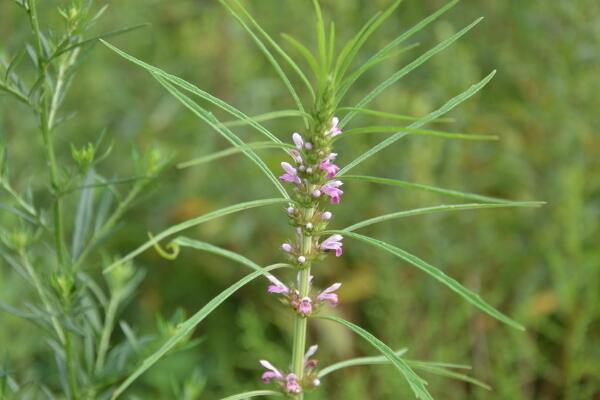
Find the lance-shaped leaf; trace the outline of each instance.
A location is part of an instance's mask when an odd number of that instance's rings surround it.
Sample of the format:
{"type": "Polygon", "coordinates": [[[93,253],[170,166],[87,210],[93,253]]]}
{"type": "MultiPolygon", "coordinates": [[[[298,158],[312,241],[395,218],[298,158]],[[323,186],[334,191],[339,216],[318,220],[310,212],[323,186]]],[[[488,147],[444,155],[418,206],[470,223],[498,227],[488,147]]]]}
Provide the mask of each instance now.
{"type": "Polygon", "coordinates": [[[388,346],[366,330],[350,322],[338,317],[330,316],[317,317],[317,318],[336,322],[352,330],[380,352],[384,356],[401,372],[409,384],[417,399],[433,400],[426,388],[427,382],[418,376],[405,361],[400,357],[388,346]]]}
{"type": "Polygon", "coordinates": [[[217,160],[232,155],[244,152],[246,150],[273,149],[273,148],[282,149],[287,149],[285,148],[293,149],[295,146],[288,144],[281,144],[269,142],[255,142],[226,149],[200,157],[178,164],[177,167],[181,169],[199,165],[217,160]]]}
{"type": "MultiPolygon", "coordinates": [[[[256,44],[271,64],[279,76],[290,93],[300,112],[305,112],[303,105],[296,91],[278,62],[258,36],[253,32],[238,13],[234,10],[223,0],[219,0],[221,4],[223,4],[234,18],[235,18],[251,37],[256,44]]],[[[308,127],[308,119],[304,118],[306,127],[308,127]]]]}
{"type": "Polygon", "coordinates": [[[235,252],[225,249],[219,247],[206,242],[200,241],[181,236],[171,242],[173,245],[193,248],[197,250],[200,250],[219,255],[237,262],[254,270],[263,270],[260,266],[251,260],[235,252]]]}
{"type": "MultiPolygon", "coordinates": [[[[379,117],[386,119],[398,120],[409,121],[417,121],[423,117],[410,116],[386,112],[364,108],[348,107],[341,107],[336,110],[341,111],[354,111],[358,113],[379,117]]],[[[440,118],[431,122],[436,122],[440,123],[444,122],[450,122],[454,121],[450,118],[440,118]]]]}
{"type": "Polygon", "coordinates": [[[255,391],[252,391],[241,393],[223,398],[220,400],[245,400],[250,398],[259,397],[270,396],[283,397],[283,393],[270,390],[259,390],[255,391]]]}
{"type": "MultiPolygon", "coordinates": [[[[453,371],[450,369],[471,369],[469,365],[464,365],[440,362],[429,362],[423,361],[405,360],[408,365],[417,370],[422,370],[434,374],[449,378],[454,379],[473,384],[488,390],[492,389],[486,384],[465,374],[453,371]]],[[[370,365],[379,365],[390,364],[390,360],[384,356],[375,356],[373,357],[363,357],[346,360],[330,365],[321,369],[318,374],[318,378],[322,378],[338,370],[350,367],[370,365]]],[[[396,352],[397,356],[402,356],[406,352],[406,348],[396,352]]]]}
{"type": "Polygon", "coordinates": [[[318,63],[316,59],[309,49],[305,46],[302,43],[292,36],[287,34],[282,34],[283,39],[289,42],[304,58],[308,64],[314,74],[315,78],[320,79],[320,68],[318,63]]]}
{"type": "MultiPolygon", "coordinates": [[[[496,72],[495,70],[481,81],[447,102],[440,108],[432,112],[426,116],[413,123],[408,126],[410,128],[419,128],[428,123],[436,119],[450,111],[457,106],[471,97],[480,90],[492,79],[496,72]]],[[[392,144],[409,133],[401,131],[387,138],[364,153],[348,164],[338,172],[337,176],[342,176],[357,165],[369,158],[378,152],[392,144]]]]}
{"type": "MultiPolygon", "coordinates": [[[[350,367],[358,366],[388,364],[390,361],[387,357],[383,356],[373,356],[371,357],[362,357],[354,358],[338,362],[323,368],[319,370],[318,375],[319,378],[322,378],[338,370],[350,367]]],[[[399,358],[406,353],[408,349],[406,347],[395,352],[395,353],[399,358]]]]}
{"type": "Polygon", "coordinates": [[[492,135],[481,135],[475,134],[457,133],[435,130],[414,128],[398,126],[370,126],[366,127],[357,128],[344,131],[343,135],[336,136],[333,140],[336,141],[340,139],[355,135],[360,135],[376,133],[395,133],[399,131],[403,131],[409,134],[439,137],[443,138],[452,139],[483,141],[498,140],[498,136],[492,135]]]}
{"type": "Polygon", "coordinates": [[[176,76],[168,73],[159,68],[146,63],[122,51],[104,40],[100,40],[103,44],[116,53],[127,60],[143,68],[152,74],[163,78],[174,85],[187,91],[205,100],[218,107],[242,121],[246,122],[274,142],[281,143],[279,139],[263,126],[236,108],[224,101],[202,90],[196,86],[176,76]]]}
{"type": "Polygon", "coordinates": [[[493,208],[524,207],[537,207],[542,204],[539,202],[513,202],[511,203],[503,203],[499,204],[489,203],[476,203],[464,204],[442,205],[401,211],[378,216],[354,224],[344,229],[346,231],[352,231],[381,222],[412,216],[444,212],[493,208]]]}
{"type": "MultiPolygon", "coordinates": [[[[429,192],[440,194],[448,196],[471,200],[488,203],[513,203],[513,201],[509,200],[470,193],[428,185],[401,180],[369,176],[351,175],[345,175],[343,180],[355,180],[394,186],[402,188],[419,190],[429,192]]],[[[538,202],[540,206],[544,202],[538,202]]]]}
{"type": "Polygon", "coordinates": [[[402,0],[396,0],[389,8],[379,15],[370,23],[366,27],[363,31],[359,33],[351,43],[352,43],[346,55],[340,57],[335,75],[337,80],[341,80],[364,44],[368,39],[398,7],[401,4],[402,0]]]}
{"type": "Polygon", "coordinates": [[[337,97],[338,102],[343,98],[345,94],[359,77],[371,68],[388,57],[396,47],[423,29],[432,22],[451,8],[458,3],[459,0],[453,0],[432,14],[422,20],[405,32],[403,33],[387,45],[370,58],[360,67],[345,79],[340,86],[337,97]]]}
{"type": "Polygon", "coordinates": [[[289,199],[279,198],[267,199],[257,200],[241,203],[220,209],[183,222],[170,227],[156,235],[152,238],[124,257],[116,261],[103,270],[105,274],[110,271],[116,266],[132,259],[155,244],[168,237],[208,221],[241,211],[253,208],[260,207],[289,202],[289,199]]]}
{"type": "MultiPolygon", "coordinates": [[[[355,108],[362,108],[372,101],[377,96],[383,91],[396,82],[440,52],[447,48],[470,30],[483,19],[479,18],[458,32],[423,54],[415,60],[393,74],[365,96],[363,99],[356,104],[355,108]]],[[[340,124],[342,128],[357,114],[351,112],[342,119],[340,124]]]]}
{"type": "Polygon", "coordinates": [[[267,121],[281,118],[292,117],[309,117],[310,115],[306,113],[303,113],[297,110],[293,110],[281,110],[265,113],[258,115],[248,117],[248,120],[239,120],[227,121],[223,122],[223,126],[231,127],[242,126],[250,124],[250,121],[259,122],[267,121]]]}
{"type": "Polygon", "coordinates": [[[251,281],[262,275],[266,275],[272,270],[290,266],[287,264],[275,264],[252,273],[239,280],[215,297],[195,314],[187,320],[177,325],[176,329],[172,336],[156,351],[145,359],[141,364],[112,394],[111,399],[114,400],[126,390],[135,380],[163,357],[184,338],[188,336],[202,320],[203,320],[222,303],[242,287],[251,281]]]}
{"type": "Polygon", "coordinates": [[[365,242],[388,252],[392,254],[423,271],[445,285],[465,299],[467,301],[494,318],[512,327],[521,330],[526,330],[523,326],[502,313],[486,302],[477,294],[464,286],[454,279],[445,274],[444,272],[419,258],[395,246],[379,240],[352,232],[344,230],[337,230],[333,231],[328,231],[325,233],[336,233],[365,242]]]}
{"type": "MultiPolygon", "coordinates": [[[[307,88],[312,97],[315,98],[315,94],[312,86],[306,76],[298,66],[292,59],[279,45],[276,41],[272,39],[268,33],[264,30],[246,9],[246,8],[242,6],[238,0],[233,0],[236,4],[241,10],[244,15],[249,19],[252,24],[271,46],[290,66],[297,74],[303,82],[307,88]]],[[[224,4],[224,0],[220,2],[224,4]]]]}
{"type": "Polygon", "coordinates": [[[246,144],[230,130],[222,125],[212,114],[201,107],[159,75],[152,74],[155,79],[162,85],[177,99],[196,115],[209,125],[236,147],[240,147],[242,152],[256,164],[284,197],[289,198],[289,196],[284,188],[279,181],[258,155],[251,149],[244,147],[246,144]]]}

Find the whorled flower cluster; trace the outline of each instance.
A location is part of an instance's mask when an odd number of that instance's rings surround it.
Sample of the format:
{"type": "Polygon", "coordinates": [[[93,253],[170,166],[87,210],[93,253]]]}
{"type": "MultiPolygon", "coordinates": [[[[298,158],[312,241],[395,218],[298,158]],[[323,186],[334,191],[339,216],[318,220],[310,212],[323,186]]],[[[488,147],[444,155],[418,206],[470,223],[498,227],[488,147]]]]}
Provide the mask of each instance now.
{"type": "Polygon", "coordinates": [[[283,392],[289,394],[296,394],[300,393],[305,389],[311,389],[320,385],[320,381],[317,376],[316,369],[318,362],[316,359],[311,359],[318,349],[318,345],[312,345],[307,351],[304,356],[304,374],[302,379],[300,379],[293,373],[284,374],[283,372],[276,368],[269,362],[265,360],[260,360],[260,364],[267,370],[263,373],[261,378],[264,383],[268,384],[274,382],[278,384],[283,392]]]}
{"type": "MultiPolygon", "coordinates": [[[[294,186],[292,197],[294,203],[287,208],[286,212],[290,222],[295,229],[295,237],[281,245],[281,249],[287,254],[289,261],[299,269],[307,268],[314,261],[322,258],[332,251],[337,258],[343,254],[342,236],[336,233],[322,240],[319,234],[325,230],[333,214],[324,208],[328,201],[334,205],[339,204],[344,193],[341,188],[343,183],[335,177],[341,168],[334,163],[338,154],[331,151],[332,138],[342,133],[338,118],[333,117],[325,130],[312,136],[308,141],[298,133],[292,133],[292,140],[295,148],[288,150],[293,162],[282,162],[283,173],[278,179],[294,186]]],[[[312,286],[313,277],[311,275],[308,284],[308,292],[299,290],[299,282],[286,285],[274,276],[269,274],[268,293],[277,294],[281,302],[292,309],[299,317],[307,318],[319,311],[323,306],[337,306],[339,297],[335,292],[341,287],[341,283],[335,283],[321,291],[314,290],[312,286]]],[[[277,382],[285,394],[296,394],[319,385],[315,369],[318,361],[309,358],[316,352],[316,345],[309,348],[305,356],[303,376],[300,378],[294,373],[285,374],[271,365],[268,361],[261,360],[261,365],[267,369],[262,378],[265,383],[277,382]]]]}

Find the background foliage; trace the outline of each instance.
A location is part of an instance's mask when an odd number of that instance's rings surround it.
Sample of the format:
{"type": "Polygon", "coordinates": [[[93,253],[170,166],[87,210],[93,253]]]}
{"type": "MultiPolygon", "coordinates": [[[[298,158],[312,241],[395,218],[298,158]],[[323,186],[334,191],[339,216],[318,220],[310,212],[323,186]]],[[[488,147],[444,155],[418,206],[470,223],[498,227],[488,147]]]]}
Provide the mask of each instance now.
{"type": "MultiPolygon", "coordinates": [[[[474,376],[492,385],[492,392],[428,375],[433,396],[448,399],[600,399],[600,224],[600,112],[600,51],[600,3],[592,0],[537,2],[483,0],[463,3],[412,41],[422,45],[382,65],[362,79],[346,105],[351,105],[369,88],[427,48],[482,14],[487,19],[466,37],[385,92],[371,106],[376,109],[411,115],[423,115],[497,67],[495,80],[476,97],[452,113],[451,130],[500,135],[500,142],[456,142],[427,137],[407,137],[360,167],[378,175],[513,199],[537,199],[549,202],[543,209],[489,210],[418,217],[368,228],[372,236],[396,243],[440,267],[529,328],[525,333],[514,331],[485,316],[421,273],[357,242],[348,243],[348,252],[319,272],[327,281],[342,279],[340,315],[360,324],[394,347],[408,347],[411,358],[472,364],[474,376]]],[[[114,1],[95,29],[98,33],[149,21],[150,27],[110,40],[135,56],[196,84],[251,115],[292,106],[291,100],[266,61],[238,25],[216,1],[114,1]]],[[[110,163],[102,165],[104,176],[132,177],[131,148],[149,149],[153,144],[180,162],[226,147],[224,141],[171,98],[150,76],[99,45],[86,55],[64,109],[78,114],[61,126],[57,135],[58,158],[70,159],[69,141],[79,146],[95,141],[104,128],[115,143],[110,163]]],[[[142,398],[185,398],[172,382],[207,381],[201,397],[208,399],[260,386],[258,358],[268,358],[280,366],[288,363],[290,322],[265,293],[266,284],[256,283],[244,288],[199,326],[199,345],[173,354],[143,376],[132,391],[142,398]]],[[[222,206],[275,193],[243,157],[234,156],[221,163],[182,170],[168,169],[154,185],[154,191],[138,202],[107,246],[123,254],[145,241],[147,233],[222,206]]],[[[245,272],[225,259],[185,251],[174,261],[166,261],[150,250],[134,264],[147,272],[138,294],[129,303],[122,317],[141,334],[155,333],[160,315],[170,318],[180,308],[190,315],[245,272]]],[[[258,209],[204,225],[188,235],[243,253],[263,266],[279,260],[278,245],[285,237],[285,217],[271,209],[258,209]]],[[[9,145],[12,181],[18,190],[44,181],[45,164],[34,120],[18,105],[3,96],[0,100],[0,139],[9,145]]],[[[0,357],[5,357],[7,368],[24,382],[53,376],[53,366],[46,363],[48,349],[27,323],[8,314],[0,314],[0,357]]],[[[351,368],[330,376],[312,398],[375,399],[410,398],[410,391],[391,366],[351,368]]],[[[440,204],[449,200],[438,196],[347,181],[345,203],[339,209],[334,225],[341,227],[356,221],[356,216],[373,216],[398,209],[440,204]]],[[[308,2],[265,0],[245,3],[269,32],[286,32],[313,44],[312,10],[308,2]]],[[[320,359],[326,364],[351,356],[371,354],[371,350],[336,325],[319,321],[311,335],[320,337],[320,359]]],[[[398,33],[445,3],[437,0],[406,1],[364,49],[365,57],[398,33]]],[[[322,1],[327,16],[334,18],[339,34],[347,38],[371,15],[390,1],[322,1]]],[[[12,2],[0,2],[0,56],[8,56],[30,33],[12,2]]],[[[0,301],[16,306],[27,302],[29,289],[7,265],[0,265],[0,301]]],[[[377,138],[358,136],[340,142],[341,165],[363,152],[377,138]]],[[[301,127],[297,119],[269,123],[282,140],[301,127]]],[[[40,12],[43,21],[57,21],[56,2],[43,2],[40,12]]],[[[270,167],[277,169],[281,153],[267,150],[263,153],[270,167]]],[[[0,225],[7,226],[14,220],[0,212],[0,225]]],[[[245,139],[257,134],[245,128],[237,129],[245,139]]],[[[3,192],[2,204],[10,202],[3,192]]]]}

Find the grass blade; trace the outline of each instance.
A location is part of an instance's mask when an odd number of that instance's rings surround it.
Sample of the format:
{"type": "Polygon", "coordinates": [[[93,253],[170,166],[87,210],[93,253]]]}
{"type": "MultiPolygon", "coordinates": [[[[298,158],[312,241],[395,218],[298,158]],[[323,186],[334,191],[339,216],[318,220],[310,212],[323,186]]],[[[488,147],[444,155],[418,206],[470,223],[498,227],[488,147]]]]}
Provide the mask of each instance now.
{"type": "Polygon", "coordinates": [[[445,285],[465,299],[467,301],[494,318],[514,328],[521,330],[526,330],[523,326],[497,310],[482,299],[479,295],[468,289],[454,279],[445,274],[444,272],[413,255],[395,246],[379,240],[352,232],[343,230],[341,231],[328,231],[328,233],[337,233],[365,242],[388,252],[392,254],[423,271],[445,285]]]}
{"type": "MultiPolygon", "coordinates": [[[[229,129],[225,127],[211,114],[178,90],[172,85],[160,76],[152,74],[158,82],[166,88],[172,95],[189,109],[197,116],[208,124],[232,144],[237,147],[242,147],[246,144],[229,129]]],[[[252,149],[242,148],[241,151],[256,164],[284,197],[289,198],[288,194],[277,178],[258,155],[252,149]]]]}
{"type": "Polygon", "coordinates": [[[321,316],[317,318],[336,322],[348,328],[360,336],[375,348],[393,364],[402,374],[408,382],[416,397],[419,399],[433,400],[426,388],[426,381],[419,377],[402,358],[401,358],[389,347],[370,333],[357,325],[338,317],[330,316],[321,316]]]}
{"type": "Polygon", "coordinates": [[[243,152],[246,150],[269,149],[275,148],[279,149],[294,148],[294,146],[286,144],[278,144],[270,142],[256,142],[226,149],[184,162],[177,165],[177,168],[182,169],[206,163],[239,153],[243,152]]]}
{"type": "Polygon", "coordinates": [[[105,41],[100,40],[103,44],[116,53],[127,60],[143,68],[154,76],[158,76],[163,78],[169,82],[205,100],[227,112],[242,121],[246,122],[274,142],[281,143],[279,139],[263,126],[259,124],[250,117],[226,102],[202,90],[196,86],[174,75],[172,75],[158,68],[148,64],[126,53],[105,41]]]}
{"type": "Polygon", "coordinates": [[[164,239],[175,234],[208,221],[234,213],[249,209],[283,203],[288,203],[289,199],[279,198],[267,199],[257,200],[241,203],[220,209],[183,222],[170,227],[154,236],[154,238],[147,241],[136,249],[124,257],[114,262],[103,270],[105,274],[110,271],[117,265],[127,262],[154,245],[164,239]]]}
{"type": "MultiPolygon", "coordinates": [[[[318,373],[318,377],[321,378],[334,372],[341,369],[350,367],[359,366],[372,365],[387,364],[391,362],[387,357],[383,356],[374,356],[372,357],[364,357],[354,358],[336,363],[333,364],[321,369],[318,373]]],[[[394,353],[399,357],[406,353],[408,349],[404,348],[400,350],[394,353]]]]}
{"type": "Polygon", "coordinates": [[[432,14],[422,20],[388,44],[374,55],[364,64],[349,76],[342,84],[338,93],[338,101],[341,100],[347,91],[359,77],[372,67],[385,59],[392,51],[396,47],[412,36],[420,31],[447,11],[457,4],[459,0],[453,0],[432,14]]]}
{"type": "MultiPolygon", "coordinates": [[[[244,21],[239,14],[234,11],[224,0],[219,0],[222,5],[228,10],[250,36],[269,61],[279,76],[290,93],[299,111],[304,113],[305,110],[297,93],[287,76],[277,61],[262,41],[256,35],[244,21]]],[[[306,127],[308,128],[308,119],[304,118],[306,127]]]]}
{"type": "MultiPolygon", "coordinates": [[[[510,204],[514,202],[514,201],[465,192],[441,188],[434,186],[416,183],[400,180],[386,178],[367,176],[351,175],[347,175],[343,177],[346,180],[355,180],[394,186],[408,189],[412,189],[435,193],[444,195],[454,197],[488,203],[510,204]]],[[[544,202],[538,202],[539,206],[545,204],[544,202]]]]}
{"type": "Polygon", "coordinates": [[[141,364],[112,394],[111,399],[114,400],[120,395],[141,375],[157,362],[184,338],[188,336],[196,326],[229,297],[242,287],[251,281],[262,275],[266,275],[269,271],[280,268],[287,267],[287,264],[275,264],[252,273],[239,280],[215,297],[190,318],[184,322],[178,324],[176,330],[170,338],[156,351],[145,359],[141,364]]]}
{"type": "MultiPolygon", "coordinates": [[[[457,106],[471,97],[484,87],[493,77],[496,72],[495,70],[482,80],[457,96],[451,99],[440,108],[434,111],[417,121],[408,126],[411,128],[418,128],[436,119],[450,111],[457,106]]],[[[378,152],[392,144],[407,134],[409,132],[399,132],[384,140],[355,159],[339,171],[338,176],[342,176],[357,165],[369,158],[378,152]]]]}
{"type": "Polygon", "coordinates": [[[482,141],[499,140],[498,136],[492,135],[469,134],[463,133],[456,133],[436,130],[420,129],[398,126],[391,126],[388,125],[384,126],[372,126],[352,129],[345,131],[343,135],[335,136],[334,141],[350,136],[375,133],[394,133],[401,131],[416,135],[431,136],[452,139],[469,140],[482,141]]]}
{"type": "Polygon", "coordinates": [[[353,231],[378,223],[411,216],[422,215],[443,212],[481,209],[492,208],[525,207],[537,207],[541,205],[539,202],[514,202],[510,203],[502,203],[498,204],[482,203],[443,205],[407,210],[386,214],[365,220],[352,225],[343,229],[346,231],[353,231]]]}
{"type": "Polygon", "coordinates": [[[220,400],[243,400],[255,397],[269,396],[273,396],[282,397],[283,393],[269,390],[258,390],[256,391],[251,391],[238,394],[226,397],[220,400]]]}
{"type": "Polygon", "coordinates": [[[298,66],[291,58],[269,35],[258,23],[246,9],[240,4],[238,0],[234,0],[245,16],[249,19],[252,24],[258,31],[275,50],[290,66],[298,75],[305,85],[314,100],[315,94],[312,86],[306,76],[298,66]]]}
{"type": "MultiPolygon", "coordinates": [[[[410,63],[392,75],[365,96],[362,100],[357,103],[356,108],[362,108],[369,103],[384,90],[395,83],[399,80],[434,56],[442,51],[451,45],[475,26],[484,18],[480,17],[470,24],[453,35],[432,48],[410,63]]],[[[349,112],[340,123],[343,128],[355,115],[355,113],[349,112]]]]}

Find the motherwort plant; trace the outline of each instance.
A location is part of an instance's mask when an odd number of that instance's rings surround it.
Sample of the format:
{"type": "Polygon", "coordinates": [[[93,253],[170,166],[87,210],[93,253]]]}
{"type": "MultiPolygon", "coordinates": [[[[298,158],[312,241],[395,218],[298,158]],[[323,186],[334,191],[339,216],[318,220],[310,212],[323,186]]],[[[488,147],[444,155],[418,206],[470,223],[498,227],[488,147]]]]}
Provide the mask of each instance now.
{"type": "Polygon", "coordinates": [[[495,137],[454,133],[421,128],[435,121],[475,94],[492,79],[494,72],[427,115],[420,117],[405,116],[366,108],[375,97],[429,59],[455,42],[477,24],[477,20],[428,50],[383,81],[351,108],[342,105],[347,93],[362,75],[391,56],[416,46],[404,43],[457,3],[452,1],[399,36],[372,56],[362,65],[354,68],[354,60],[366,41],[400,4],[397,0],[386,10],[375,15],[338,51],[333,22],[327,29],[317,0],[313,0],[316,17],[317,50],[315,54],[293,37],[284,35],[285,40],[301,56],[313,75],[311,80],[292,58],[255,20],[237,0],[220,0],[248,34],[271,64],[289,92],[296,106],[295,110],[279,110],[252,117],[190,83],[135,58],[105,42],[110,49],[148,71],[169,93],[232,144],[232,148],[180,164],[184,168],[216,160],[235,153],[242,153],[258,166],[279,193],[281,197],[250,201],[223,208],[170,227],[105,269],[106,274],[153,246],[166,257],[174,258],[183,246],[211,252],[238,262],[254,271],[223,291],[184,323],[115,390],[112,397],[117,398],[140,376],[190,333],[207,316],[236,291],[254,279],[261,277],[268,279],[268,293],[283,304],[293,318],[293,342],[289,365],[275,365],[257,355],[263,370],[262,381],[271,387],[226,397],[230,400],[264,396],[285,396],[302,400],[306,393],[318,387],[325,376],[343,367],[386,362],[393,364],[405,379],[417,398],[432,399],[425,382],[413,369],[420,368],[449,377],[480,383],[452,370],[452,365],[408,361],[362,327],[325,311],[340,301],[336,292],[343,282],[330,282],[327,288],[316,288],[313,283],[322,263],[330,256],[340,257],[348,248],[348,240],[361,241],[395,256],[431,276],[485,313],[515,328],[522,329],[520,325],[491,306],[470,290],[432,265],[396,246],[355,232],[359,229],[377,223],[409,216],[449,211],[504,207],[528,207],[540,205],[535,202],[515,202],[392,179],[348,174],[354,167],[407,135],[431,135],[450,139],[489,140],[495,137]],[[279,205],[291,228],[289,236],[280,246],[285,260],[263,267],[241,255],[205,242],[180,236],[170,241],[166,251],[159,247],[159,242],[187,229],[213,219],[252,208],[279,205]],[[465,203],[399,211],[358,222],[343,229],[330,229],[329,224],[334,220],[335,208],[343,206],[344,184],[348,180],[364,181],[418,190],[426,190],[472,201],[465,203]],[[331,321],[348,328],[374,347],[382,356],[347,360],[321,369],[315,357],[318,347],[314,338],[307,339],[307,327],[314,318],[331,321]],[[339,155],[334,146],[338,140],[368,133],[389,133],[388,137],[341,168],[337,164],[339,155]],[[282,116],[299,118],[301,124],[292,129],[291,142],[285,143],[260,122],[282,116]],[[346,129],[359,113],[408,123],[404,125],[365,126],[346,129]],[[283,150],[280,176],[274,174],[254,150],[270,148],[283,150]],[[240,125],[249,126],[266,137],[268,141],[247,143],[229,128],[240,125]],[[204,106],[195,101],[193,96],[234,116],[235,121],[221,122],[204,106]],[[284,67],[294,73],[310,98],[311,106],[306,108],[284,67]],[[292,278],[285,278],[281,273],[284,269],[293,270],[292,278]]]}

